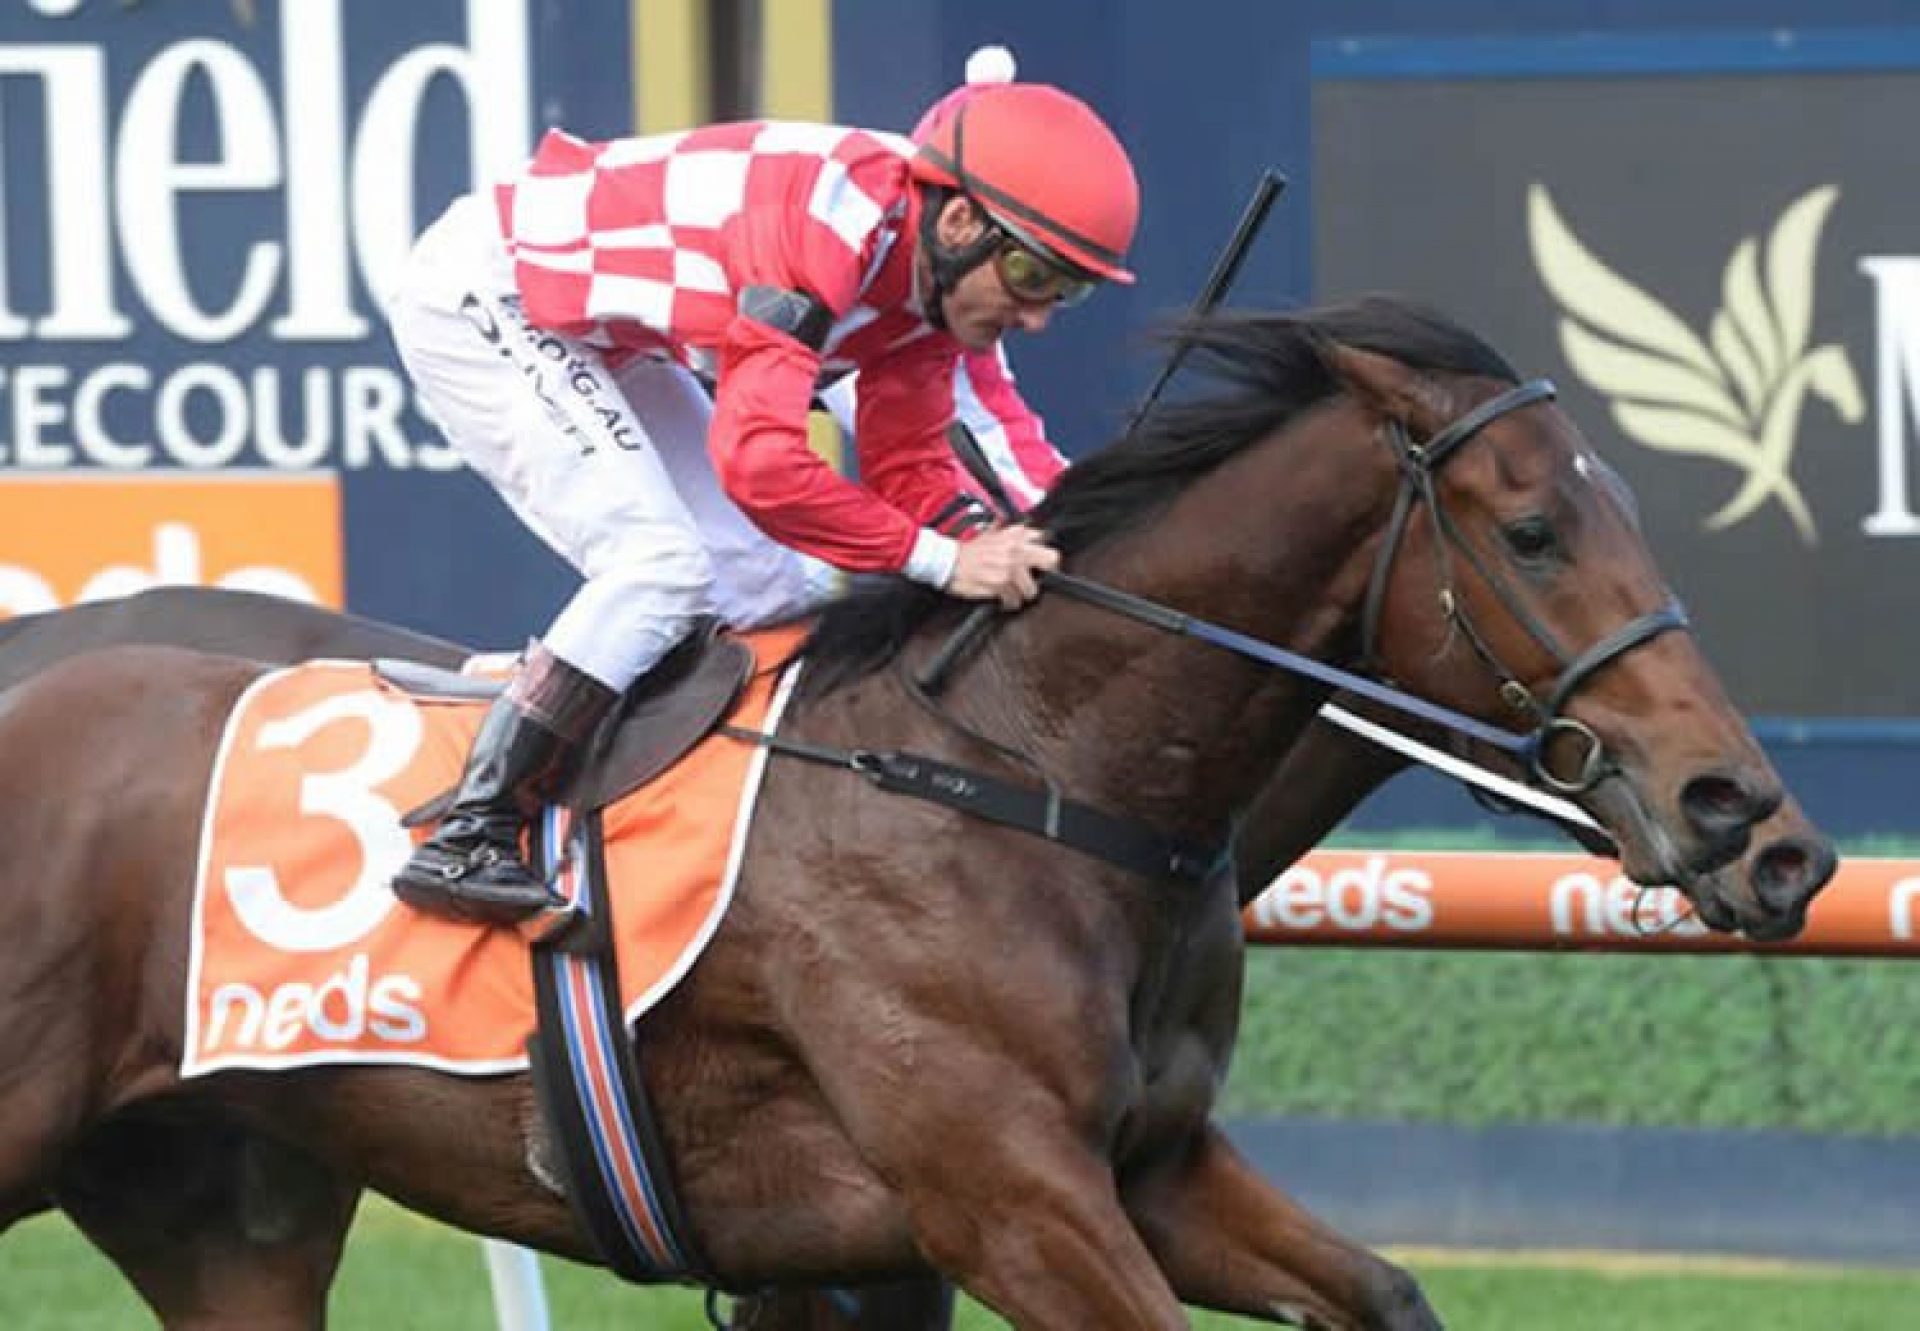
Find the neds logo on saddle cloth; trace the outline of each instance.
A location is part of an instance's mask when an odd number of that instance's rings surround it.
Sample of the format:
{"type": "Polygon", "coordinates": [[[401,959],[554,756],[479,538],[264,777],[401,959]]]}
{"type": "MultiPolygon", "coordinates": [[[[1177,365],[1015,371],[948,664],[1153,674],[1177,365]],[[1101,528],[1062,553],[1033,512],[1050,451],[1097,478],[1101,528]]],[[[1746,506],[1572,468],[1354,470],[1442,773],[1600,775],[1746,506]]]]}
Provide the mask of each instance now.
{"type": "MultiPolygon", "coordinates": [[[[514,930],[479,928],[424,916],[399,904],[387,885],[412,844],[401,816],[455,783],[483,706],[416,698],[377,677],[364,662],[318,662],[267,673],[246,691],[230,717],[216,759],[202,835],[194,903],[184,1076],[231,1068],[269,1069],[337,1062],[406,1063],[473,1075],[522,1068],[535,1010],[526,944],[514,930]]],[[[709,738],[663,776],[616,802],[603,812],[606,869],[615,903],[624,1013],[634,1020],[679,981],[716,928],[731,896],[766,751],[725,738],[709,738]]],[[[789,630],[750,638],[760,665],[732,719],[740,725],[771,729],[789,688],[768,664],[786,660],[796,635],[789,630]]]]}

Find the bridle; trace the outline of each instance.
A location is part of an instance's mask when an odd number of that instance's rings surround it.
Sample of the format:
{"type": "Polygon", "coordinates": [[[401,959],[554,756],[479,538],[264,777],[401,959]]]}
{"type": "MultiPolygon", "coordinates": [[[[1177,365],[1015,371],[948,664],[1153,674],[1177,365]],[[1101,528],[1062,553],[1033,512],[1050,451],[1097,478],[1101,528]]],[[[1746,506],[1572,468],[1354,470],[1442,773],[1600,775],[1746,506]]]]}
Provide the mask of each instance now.
{"type": "MultiPolygon", "coordinates": [[[[1394,684],[1325,663],[1100,582],[1055,570],[1041,577],[1047,591],[1102,608],[1163,631],[1197,639],[1439,726],[1512,755],[1541,783],[1569,795],[1585,794],[1619,771],[1595,731],[1561,711],[1575,692],[1605,666],[1671,630],[1689,628],[1685,613],[1674,599],[1626,624],[1576,655],[1570,655],[1465,540],[1439,500],[1433,480],[1439,468],[1488,424],[1522,407],[1553,398],[1551,382],[1534,379],[1491,398],[1418,445],[1396,421],[1386,431],[1400,465],[1401,483],[1362,612],[1363,647],[1373,660],[1390,572],[1417,505],[1429,514],[1437,537],[1441,608],[1500,682],[1501,696],[1537,722],[1529,733],[1505,730],[1448,707],[1413,696],[1394,684]],[[1501,661],[1459,603],[1449,551],[1467,560],[1533,640],[1561,667],[1544,702],[1501,661]],[[1585,744],[1577,775],[1565,778],[1549,768],[1544,750],[1565,735],[1585,744]]],[[[884,790],[923,799],[1055,841],[1139,874],[1207,883],[1229,860],[1226,846],[1191,845],[1136,822],[1069,799],[1028,754],[980,732],[941,707],[938,697],[956,665],[976,648],[1001,615],[996,604],[978,605],[916,672],[897,660],[907,694],[943,723],[1041,778],[1040,787],[1029,787],[921,754],[836,747],[723,725],[722,733],[800,759],[861,774],[884,790]]]]}
{"type": "Polygon", "coordinates": [[[1392,569],[1417,508],[1429,517],[1435,539],[1441,612],[1498,680],[1501,698],[1535,724],[1518,753],[1536,781],[1562,794],[1583,795],[1619,770],[1593,728],[1561,711],[1577,691],[1609,664],[1669,631],[1691,628],[1684,607],[1671,596],[1661,607],[1633,619],[1579,653],[1570,653],[1464,537],[1439,500],[1434,481],[1441,467],[1483,428],[1506,414],[1557,396],[1552,382],[1542,378],[1521,383],[1480,404],[1423,443],[1412,442],[1402,422],[1390,419],[1385,434],[1401,471],[1401,483],[1384,540],[1372,570],[1362,617],[1362,660],[1370,666],[1377,664],[1380,625],[1392,569]],[[1528,636],[1557,664],[1559,674],[1543,701],[1494,651],[1465,608],[1455,589],[1454,552],[1464,559],[1528,636]],[[1549,761],[1549,749],[1564,752],[1570,739],[1579,751],[1577,769],[1572,776],[1561,775],[1549,761]]]}
{"type": "MultiPolygon", "coordinates": [[[[1417,507],[1428,515],[1435,530],[1441,610],[1498,680],[1504,701],[1534,721],[1533,729],[1522,734],[1487,724],[1455,709],[1414,696],[1388,680],[1341,669],[1107,585],[1058,571],[1043,575],[1044,588],[1168,631],[1197,638],[1250,658],[1322,682],[1510,754],[1540,784],[1565,795],[1585,795],[1620,770],[1593,728],[1562,712],[1575,693],[1606,666],[1669,631],[1691,629],[1684,608],[1671,596],[1660,608],[1637,617],[1577,654],[1568,652],[1466,540],[1441,503],[1434,482],[1439,469],[1489,424],[1519,409],[1556,397],[1552,381],[1537,378],[1514,386],[1480,404],[1420,444],[1411,440],[1401,422],[1390,420],[1385,433],[1399,465],[1401,482],[1384,541],[1375,561],[1362,614],[1362,661],[1374,665],[1390,574],[1417,507]],[[1544,701],[1503,662],[1466,611],[1456,590],[1450,551],[1467,561],[1527,634],[1557,663],[1560,672],[1544,701]],[[1581,747],[1577,769],[1570,777],[1553,769],[1548,754],[1569,738],[1581,747]]],[[[939,692],[956,663],[971,651],[997,617],[991,605],[977,608],[917,674],[915,682],[927,697],[939,692]]]]}

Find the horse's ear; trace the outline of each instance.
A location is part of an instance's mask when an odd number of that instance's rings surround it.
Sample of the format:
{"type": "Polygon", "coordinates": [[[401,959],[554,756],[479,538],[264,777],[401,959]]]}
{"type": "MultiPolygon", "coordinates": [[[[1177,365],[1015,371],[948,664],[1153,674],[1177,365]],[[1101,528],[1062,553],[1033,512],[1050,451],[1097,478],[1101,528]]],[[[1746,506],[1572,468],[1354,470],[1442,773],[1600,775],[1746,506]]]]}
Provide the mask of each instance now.
{"type": "Polygon", "coordinates": [[[1427,438],[1440,431],[1457,413],[1448,391],[1433,378],[1391,357],[1347,345],[1333,344],[1322,355],[1330,370],[1345,383],[1350,392],[1386,417],[1399,420],[1415,438],[1427,438]]]}

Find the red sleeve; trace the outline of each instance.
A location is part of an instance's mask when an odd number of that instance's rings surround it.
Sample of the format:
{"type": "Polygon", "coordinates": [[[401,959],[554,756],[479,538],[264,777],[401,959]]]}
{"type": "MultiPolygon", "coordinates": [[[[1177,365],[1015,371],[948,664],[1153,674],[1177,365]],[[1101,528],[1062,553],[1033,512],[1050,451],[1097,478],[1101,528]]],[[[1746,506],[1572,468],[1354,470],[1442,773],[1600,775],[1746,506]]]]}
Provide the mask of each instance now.
{"type": "Polygon", "coordinates": [[[957,351],[945,337],[927,337],[894,356],[863,369],[859,375],[854,438],[861,479],[870,488],[919,524],[956,536],[969,533],[989,518],[992,510],[964,482],[965,474],[947,437],[954,415],[953,377],[957,351]]]}
{"type": "MultiPolygon", "coordinates": [[[[821,362],[819,356],[795,339],[754,320],[735,316],[720,339],[715,411],[709,434],[709,449],[725,492],[763,531],[784,544],[851,572],[897,572],[906,569],[922,526],[937,526],[950,536],[978,502],[964,500],[945,432],[952,413],[953,343],[944,337],[928,337],[862,375],[857,434],[861,482],[843,478],[807,446],[806,422],[821,362]]],[[[793,176],[764,206],[743,211],[729,240],[729,272],[738,287],[760,283],[809,293],[841,316],[853,304],[883,212],[855,204],[896,186],[901,166],[896,154],[854,152],[850,165],[795,162],[784,168],[793,176]],[[831,222],[847,209],[870,228],[857,246],[831,222]],[[827,188],[819,172],[836,172],[827,188]],[[792,207],[794,197],[809,200],[805,208],[792,207]]]]}
{"type": "Polygon", "coordinates": [[[735,317],[722,341],[714,412],[708,443],[723,489],[746,514],[775,540],[851,572],[896,572],[905,566],[919,531],[916,519],[840,476],[808,446],[805,424],[820,365],[820,356],[795,339],[751,319],[735,317]]]}

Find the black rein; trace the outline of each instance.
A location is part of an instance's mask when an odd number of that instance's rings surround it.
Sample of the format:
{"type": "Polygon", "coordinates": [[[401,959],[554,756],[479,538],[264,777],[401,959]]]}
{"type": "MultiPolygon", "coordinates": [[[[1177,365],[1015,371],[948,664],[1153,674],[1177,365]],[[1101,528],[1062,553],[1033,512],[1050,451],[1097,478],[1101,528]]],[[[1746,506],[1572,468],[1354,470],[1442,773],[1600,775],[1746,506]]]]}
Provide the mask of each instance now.
{"type": "MultiPolygon", "coordinates": [[[[1544,784],[1565,794],[1584,794],[1616,771],[1595,731],[1561,711],[1574,693],[1608,664],[1671,630],[1689,629],[1688,617],[1675,599],[1629,622],[1571,657],[1464,539],[1439,503],[1433,480],[1438,469],[1485,426],[1506,414],[1556,396],[1551,381],[1535,378],[1489,398],[1422,444],[1412,443],[1396,420],[1387,431],[1401,468],[1402,484],[1370,582],[1362,617],[1363,659],[1373,661],[1389,572],[1417,507],[1430,515],[1441,556],[1441,607],[1500,681],[1503,698],[1537,722],[1529,733],[1509,732],[1381,681],[1322,662],[1101,583],[1057,571],[1042,576],[1045,589],[1175,634],[1197,638],[1251,659],[1301,675],[1514,754],[1544,784]],[[1451,550],[1466,558],[1531,638],[1560,666],[1560,674],[1543,702],[1502,663],[1460,605],[1446,553],[1451,550]],[[1568,778],[1550,770],[1546,749],[1565,735],[1585,745],[1577,774],[1568,778]]],[[[1038,790],[913,753],[820,746],[726,725],[721,732],[786,755],[859,773],[883,790],[924,799],[1050,840],[1150,878],[1203,882],[1230,863],[1224,847],[1196,846],[1064,797],[1050,781],[1038,790]]],[[[962,726],[932,704],[956,665],[972,652],[999,617],[995,606],[976,606],[919,671],[907,678],[908,691],[965,734],[1032,767],[1031,762],[962,726]]]]}

